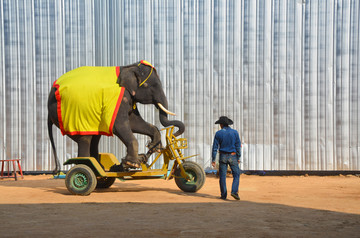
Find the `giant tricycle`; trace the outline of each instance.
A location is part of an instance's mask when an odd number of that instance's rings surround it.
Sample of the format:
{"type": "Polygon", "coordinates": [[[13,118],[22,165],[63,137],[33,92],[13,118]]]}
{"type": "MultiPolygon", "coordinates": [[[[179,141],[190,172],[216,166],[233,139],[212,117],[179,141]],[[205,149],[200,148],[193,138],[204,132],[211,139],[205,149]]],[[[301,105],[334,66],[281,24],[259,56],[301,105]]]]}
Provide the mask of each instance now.
{"type": "Polygon", "coordinates": [[[173,178],[180,189],[186,192],[196,192],[204,185],[206,176],[204,170],[197,163],[190,161],[183,161],[186,159],[196,156],[196,155],[184,157],[182,150],[188,147],[186,138],[176,138],[173,134],[174,126],[163,129],[166,130],[166,147],[161,150],[156,156],[150,165],[145,162],[141,164],[141,169],[127,169],[121,172],[113,172],[112,169],[115,166],[122,166],[112,153],[100,153],[99,161],[92,157],[78,157],[67,160],[63,165],[76,164],[66,174],[65,183],[68,190],[75,195],[89,195],[95,188],[108,188],[115,182],[116,178],[125,180],[150,179],[162,178],[166,180],[173,178]],[[163,165],[161,169],[152,169],[155,163],[162,156],[163,158],[163,165]],[[173,159],[174,163],[169,171],[170,163],[173,159]]]}

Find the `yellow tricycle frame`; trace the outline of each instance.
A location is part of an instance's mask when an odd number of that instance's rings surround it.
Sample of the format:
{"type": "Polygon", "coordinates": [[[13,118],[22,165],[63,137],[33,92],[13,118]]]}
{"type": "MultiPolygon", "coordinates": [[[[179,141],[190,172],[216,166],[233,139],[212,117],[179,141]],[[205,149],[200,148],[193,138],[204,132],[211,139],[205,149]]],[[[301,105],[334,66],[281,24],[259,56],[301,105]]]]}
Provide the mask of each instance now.
{"type": "Polygon", "coordinates": [[[187,139],[185,138],[176,138],[173,134],[174,126],[172,126],[161,130],[166,130],[166,147],[160,151],[150,165],[144,164],[142,163],[140,169],[135,169],[122,172],[109,172],[110,168],[115,165],[120,165],[120,163],[114,155],[110,153],[100,153],[99,163],[94,157],[79,157],[70,159],[65,162],[64,165],[75,164],[84,164],[91,168],[97,177],[113,177],[127,180],[132,179],[150,179],[159,178],[170,179],[171,177],[175,177],[175,171],[179,166],[181,177],[187,180],[191,179],[185,171],[181,161],[198,155],[186,156],[185,158],[181,150],[188,148],[187,139]],[[153,169],[154,164],[158,161],[161,156],[163,156],[164,162],[161,169],[153,169]],[[170,160],[175,160],[169,173],[168,174],[169,168],[170,160]]]}

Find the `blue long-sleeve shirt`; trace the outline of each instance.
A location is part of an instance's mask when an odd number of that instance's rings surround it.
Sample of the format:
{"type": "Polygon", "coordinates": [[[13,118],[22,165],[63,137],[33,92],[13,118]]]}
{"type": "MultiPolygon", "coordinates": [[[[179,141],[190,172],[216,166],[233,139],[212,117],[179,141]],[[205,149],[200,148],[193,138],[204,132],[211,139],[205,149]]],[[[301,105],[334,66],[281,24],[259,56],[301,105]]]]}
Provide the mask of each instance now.
{"type": "Polygon", "coordinates": [[[237,131],[229,127],[223,127],[222,129],[216,132],[214,139],[212,150],[212,162],[215,162],[217,151],[219,150],[220,152],[231,153],[235,152],[239,159],[241,155],[241,143],[239,135],[237,131]]]}

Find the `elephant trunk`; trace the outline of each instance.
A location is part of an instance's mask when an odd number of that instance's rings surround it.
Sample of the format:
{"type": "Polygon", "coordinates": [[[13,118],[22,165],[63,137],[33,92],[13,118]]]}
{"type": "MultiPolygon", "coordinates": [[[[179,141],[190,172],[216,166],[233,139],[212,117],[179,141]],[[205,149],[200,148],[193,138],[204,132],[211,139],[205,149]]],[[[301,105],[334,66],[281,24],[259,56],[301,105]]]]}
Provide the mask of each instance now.
{"type": "Polygon", "coordinates": [[[185,126],[182,121],[174,120],[169,121],[168,118],[168,113],[171,114],[172,114],[171,112],[167,111],[168,105],[167,100],[162,100],[163,102],[158,105],[159,107],[159,118],[161,123],[164,127],[173,126],[177,127],[178,129],[173,135],[176,137],[182,134],[185,130],[185,126]],[[161,105],[163,106],[160,106],[161,105]]]}

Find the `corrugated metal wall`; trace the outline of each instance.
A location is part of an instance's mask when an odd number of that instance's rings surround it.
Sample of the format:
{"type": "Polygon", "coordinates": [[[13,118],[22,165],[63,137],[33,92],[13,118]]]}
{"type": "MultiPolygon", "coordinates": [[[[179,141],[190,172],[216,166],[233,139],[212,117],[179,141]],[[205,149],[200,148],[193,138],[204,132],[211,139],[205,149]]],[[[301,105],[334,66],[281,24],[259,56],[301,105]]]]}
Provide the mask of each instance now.
{"type": "MultiPolygon", "coordinates": [[[[47,134],[47,96],[53,81],[65,72],[82,65],[126,65],[142,59],[150,61],[157,69],[169,100],[170,110],[177,114],[176,118],[184,121],[187,128],[185,135],[190,143],[186,154],[200,154],[195,160],[205,168],[209,166],[213,135],[219,128],[213,123],[220,115],[226,115],[234,120],[234,128],[239,130],[243,144],[242,169],[247,170],[360,170],[359,150],[360,146],[360,87],[359,83],[360,53],[360,5],[358,0],[291,1],[281,0],[206,1],[126,0],[93,1],[17,0],[0,0],[0,75],[1,79],[0,100],[0,158],[21,158],[24,171],[46,171],[54,168],[50,145],[47,134]]],[[[76,156],[78,146],[54,129],[59,156],[62,162],[69,157],[76,156]]],[[[119,139],[102,137],[101,151],[114,152],[119,159],[126,153],[119,139]]],[[[160,126],[157,112],[152,105],[140,106],[140,111],[146,120],[160,126]]],[[[142,152],[148,138],[138,135],[142,152]]]]}

